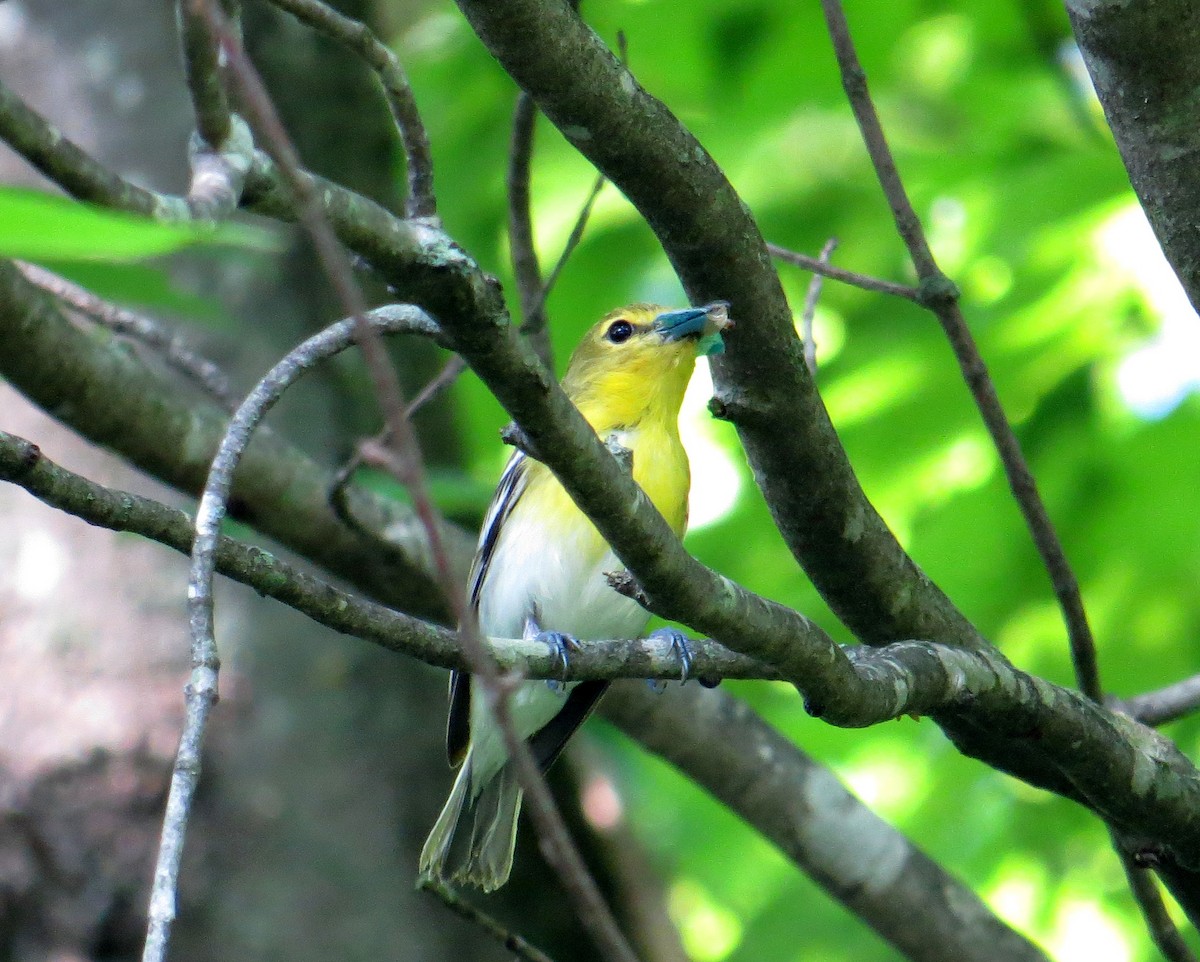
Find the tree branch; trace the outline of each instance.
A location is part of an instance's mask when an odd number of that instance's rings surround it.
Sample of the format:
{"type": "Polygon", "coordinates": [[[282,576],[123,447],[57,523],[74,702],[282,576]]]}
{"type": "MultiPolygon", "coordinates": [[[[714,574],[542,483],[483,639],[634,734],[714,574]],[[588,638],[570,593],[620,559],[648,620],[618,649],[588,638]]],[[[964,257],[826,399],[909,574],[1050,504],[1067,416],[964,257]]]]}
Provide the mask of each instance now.
{"type": "Polygon", "coordinates": [[[196,118],[196,130],[202,140],[211,147],[220,147],[231,133],[232,117],[229,102],[220,76],[217,45],[213,34],[201,10],[203,0],[176,0],[175,4],[187,84],[196,118]]]}
{"type": "MultiPolygon", "coordinates": [[[[216,571],[290,607],[329,628],[438,667],[467,670],[454,631],[416,618],[336,587],[263,550],[222,535],[217,545],[216,571]]],[[[194,534],[192,518],[184,511],[136,494],[107,488],[57,465],[30,442],[0,431],[0,480],[18,485],[46,504],[99,527],[137,534],[186,555],[190,553],[194,534]]],[[[652,638],[591,642],[570,658],[567,679],[678,679],[678,656],[666,639],[652,638]]],[[[503,671],[519,671],[531,678],[563,678],[561,656],[557,649],[529,639],[490,638],[489,649],[503,671]]],[[[696,675],[714,678],[778,678],[771,668],[705,639],[690,641],[696,675]]]]}
{"type": "Polygon", "coordinates": [[[27,262],[14,262],[23,275],[33,283],[50,293],[65,305],[118,334],[132,339],[159,355],[166,363],[200,387],[224,408],[232,410],[237,403],[224,372],[215,364],[192,349],[179,334],[167,330],[156,320],[107,301],[66,279],[42,267],[27,262]]]}
{"type": "Polygon", "coordinates": [[[854,272],[833,265],[821,257],[811,257],[769,242],[766,247],[772,256],[805,270],[868,291],[887,294],[918,303],[921,297],[919,290],[912,287],[854,272]]]}
{"type": "Polygon", "coordinates": [[[744,703],[724,693],[683,686],[657,696],[634,684],[615,685],[602,704],[601,713],[644,747],[672,763],[757,830],[821,886],[912,962],[1046,962],[1045,954],[998,919],[975,894],[854,797],[827,768],[818,764],[765,722],[744,703]]]}

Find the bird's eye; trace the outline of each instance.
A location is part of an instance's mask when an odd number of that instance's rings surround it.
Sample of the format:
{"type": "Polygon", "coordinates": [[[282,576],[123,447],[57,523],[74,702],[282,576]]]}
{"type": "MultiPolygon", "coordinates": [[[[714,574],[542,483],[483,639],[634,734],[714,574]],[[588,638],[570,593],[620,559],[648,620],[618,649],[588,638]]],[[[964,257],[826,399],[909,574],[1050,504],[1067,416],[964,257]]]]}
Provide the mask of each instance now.
{"type": "Polygon", "coordinates": [[[606,335],[608,339],[614,343],[621,343],[629,339],[634,334],[634,327],[628,320],[620,319],[612,323],[608,329],[606,335]]]}

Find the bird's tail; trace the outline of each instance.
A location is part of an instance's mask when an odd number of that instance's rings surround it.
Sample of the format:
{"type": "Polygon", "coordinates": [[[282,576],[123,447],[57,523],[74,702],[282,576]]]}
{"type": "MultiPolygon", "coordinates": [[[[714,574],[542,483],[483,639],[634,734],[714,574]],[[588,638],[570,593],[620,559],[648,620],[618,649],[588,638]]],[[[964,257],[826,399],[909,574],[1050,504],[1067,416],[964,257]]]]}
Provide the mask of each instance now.
{"type": "Polygon", "coordinates": [[[472,784],[472,760],[469,755],[459,772],[451,793],[422,850],[419,868],[421,878],[431,877],[441,881],[471,884],[485,891],[493,891],[505,883],[511,870],[522,791],[510,764],[506,764],[481,786],[472,784]]]}

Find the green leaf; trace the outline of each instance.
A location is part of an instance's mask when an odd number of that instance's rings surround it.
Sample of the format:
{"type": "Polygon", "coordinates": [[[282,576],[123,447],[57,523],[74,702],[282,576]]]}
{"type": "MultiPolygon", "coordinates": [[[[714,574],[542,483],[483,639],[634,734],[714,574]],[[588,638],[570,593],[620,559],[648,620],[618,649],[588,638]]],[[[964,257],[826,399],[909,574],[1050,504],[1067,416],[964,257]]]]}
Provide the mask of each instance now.
{"type": "Polygon", "coordinates": [[[126,261],[166,254],[199,244],[224,244],[265,250],[276,245],[275,237],[266,230],[241,224],[164,223],[126,213],[109,211],[62,197],[18,188],[0,188],[0,256],[37,260],[80,261],[126,261]]]}

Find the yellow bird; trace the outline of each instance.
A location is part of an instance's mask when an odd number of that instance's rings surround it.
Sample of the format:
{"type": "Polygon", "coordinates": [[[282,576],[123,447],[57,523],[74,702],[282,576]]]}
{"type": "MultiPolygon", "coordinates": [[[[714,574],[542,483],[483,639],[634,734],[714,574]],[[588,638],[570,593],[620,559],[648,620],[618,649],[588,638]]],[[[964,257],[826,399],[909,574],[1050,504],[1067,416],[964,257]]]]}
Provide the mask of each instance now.
{"type": "MultiPolygon", "coordinates": [[[[469,582],[469,600],[484,636],[535,638],[557,646],[564,660],[571,645],[580,641],[638,637],[647,624],[648,612],[610,586],[605,575],[621,568],[619,560],[546,466],[517,451],[508,463],[486,516],[469,582]]],[[[679,436],[678,415],[697,357],[724,349],[719,333],[728,323],[725,304],[671,311],[652,305],[638,304],[609,313],[587,333],[571,359],[561,386],[602,440],[613,438],[632,454],[632,476],[678,535],[686,528],[690,479],[688,459],[679,436]]],[[[497,727],[482,697],[472,697],[470,678],[456,671],[451,678],[447,747],[451,765],[462,765],[450,796],[423,849],[420,861],[420,875],[495,890],[507,880],[511,868],[522,793],[497,727]]],[[[519,685],[510,702],[513,719],[544,771],[595,706],[608,683],[594,680],[562,687],[534,680],[519,685]]],[[[688,659],[678,633],[671,633],[686,671],[688,659]]]]}

